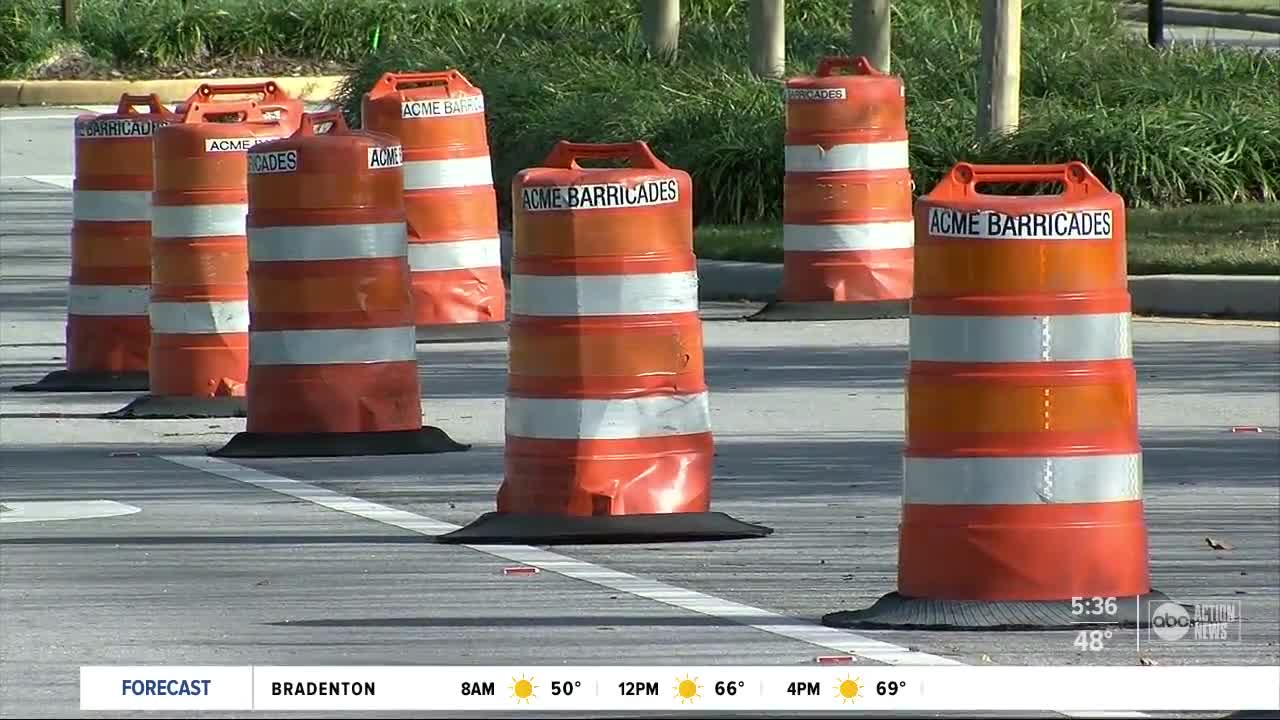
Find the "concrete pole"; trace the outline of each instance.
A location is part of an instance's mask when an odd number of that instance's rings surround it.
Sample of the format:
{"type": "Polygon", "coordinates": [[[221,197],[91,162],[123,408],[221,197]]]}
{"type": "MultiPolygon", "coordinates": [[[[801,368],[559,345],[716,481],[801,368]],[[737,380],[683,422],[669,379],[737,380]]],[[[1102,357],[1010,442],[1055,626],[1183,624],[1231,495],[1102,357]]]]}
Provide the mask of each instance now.
{"type": "Polygon", "coordinates": [[[680,24],[680,0],[642,0],[642,28],[646,44],[652,57],[664,60],[674,60],[678,51],[680,24]]]}
{"type": "Polygon", "coordinates": [[[977,133],[980,140],[995,134],[1003,134],[1018,129],[1019,119],[1021,0],[982,0],[982,42],[981,71],[978,104],[977,133]]]}
{"type": "Polygon", "coordinates": [[[757,76],[769,78],[781,78],[785,72],[785,0],[750,0],[748,8],[749,24],[750,69],[757,76]]]}
{"type": "Polygon", "coordinates": [[[878,71],[890,73],[891,39],[890,0],[851,0],[851,21],[852,55],[866,57],[878,71]]]}

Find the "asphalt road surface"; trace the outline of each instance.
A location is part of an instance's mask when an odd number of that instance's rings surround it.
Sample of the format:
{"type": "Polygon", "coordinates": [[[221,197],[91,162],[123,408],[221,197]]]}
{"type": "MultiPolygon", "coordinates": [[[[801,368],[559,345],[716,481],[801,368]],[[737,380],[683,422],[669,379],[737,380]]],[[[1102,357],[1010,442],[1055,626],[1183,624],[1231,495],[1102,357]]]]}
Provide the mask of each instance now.
{"type": "Polygon", "coordinates": [[[126,405],[133,393],[13,394],[7,388],[62,368],[70,206],[70,108],[43,108],[0,112],[0,502],[10,510],[0,513],[0,715],[45,717],[76,714],[81,665],[640,664],[807,664],[820,655],[854,653],[858,664],[1278,664],[1280,628],[1280,331],[1275,324],[1136,319],[1134,329],[1153,584],[1182,602],[1238,602],[1243,614],[1239,637],[1228,642],[1163,642],[1133,630],[1117,631],[1100,652],[1079,652],[1071,632],[843,632],[815,625],[825,612],[866,606],[895,587],[906,321],[745,324],[750,305],[714,304],[705,307],[707,373],[718,449],[713,508],[776,529],[767,540],[659,545],[479,549],[432,544],[428,536],[491,510],[501,474],[505,344],[492,342],[418,346],[425,419],[474,449],[445,455],[225,462],[204,456],[243,428],[243,420],[101,420],[93,416],[126,405]],[[534,576],[505,576],[502,568],[531,561],[549,569],[534,576]],[[1207,536],[1232,547],[1214,551],[1207,536]]]}

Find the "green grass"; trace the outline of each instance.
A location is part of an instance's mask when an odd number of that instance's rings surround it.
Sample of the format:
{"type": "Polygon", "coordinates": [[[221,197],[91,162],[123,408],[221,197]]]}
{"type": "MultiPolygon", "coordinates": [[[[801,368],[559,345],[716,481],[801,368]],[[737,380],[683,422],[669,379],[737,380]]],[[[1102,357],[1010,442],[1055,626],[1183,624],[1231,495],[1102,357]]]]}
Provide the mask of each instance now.
{"type": "MultiPolygon", "coordinates": [[[[1280,202],[1220,206],[1196,206],[1155,210],[1129,210],[1126,217],[1129,273],[1141,275],[1171,273],[1280,275],[1280,202]]],[[[740,225],[704,225],[695,229],[695,249],[699,258],[777,263],[782,261],[782,228],[778,223],[740,225]]]]}
{"type": "MultiPolygon", "coordinates": [[[[81,0],[81,29],[74,38],[50,32],[48,21],[57,5],[47,0],[0,0],[0,70],[12,73],[39,61],[41,44],[76,42],[92,57],[131,71],[175,63],[194,67],[223,58],[264,56],[319,57],[358,65],[341,98],[350,120],[357,124],[360,96],[383,71],[458,68],[485,91],[495,176],[504,207],[510,178],[520,169],[539,164],[558,139],[603,142],[646,139],[662,159],[694,176],[696,217],[701,224],[775,223],[781,215],[783,113],[778,83],[753,78],[746,72],[746,3],[736,0],[684,0],[680,56],[670,65],[649,59],[639,34],[639,0],[81,0]],[[7,8],[45,8],[34,16],[7,8]]],[[[1280,55],[1195,48],[1150,49],[1123,29],[1112,0],[1024,0],[1021,128],[1014,135],[983,143],[974,142],[980,16],[971,0],[896,0],[894,7],[894,72],[906,78],[912,173],[923,192],[957,161],[1031,163],[1082,159],[1133,208],[1276,200],[1280,195],[1280,103],[1272,102],[1280,55]]],[[[847,51],[848,0],[788,0],[788,74],[810,73],[819,57],[847,51]]]]}
{"type": "Polygon", "coordinates": [[[3,0],[0,4],[0,78],[17,76],[24,71],[33,63],[43,58],[55,48],[61,36],[61,31],[56,12],[56,4],[41,0],[3,0]]]}
{"type": "MultiPolygon", "coordinates": [[[[1030,0],[1025,4],[1022,129],[1013,136],[982,144],[973,141],[980,18],[971,3],[901,0],[895,6],[895,71],[906,78],[913,174],[925,189],[958,160],[1027,163],[1082,159],[1135,207],[1274,200],[1280,192],[1280,105],[1258,101],[1274,94],[1273,78],[1280,75],[1280,57],[1205,49],[1149,50],[1125,34],[1112,3],[1099,0],[1030,0]]],[[[783,119],[778,86],[746,74],[743,4],[726,0],[687,1],[680,60],[665,66],[648,60],[638,34],[638,17],[631,2],[593,0],[590,13],[570,17],[571,1],[556,10],[563,29],[553,42],[529,30],[519,15],[514,30],[482,42],[487,22],[467,36],[447,23],[419,44],[388,47],[362,62],[344,97],[350,120],[357,121],[359,96],[382,71],[451,66],[460,68],[486,91],[496,176],[503,198],[511,175],[538,162],[558,139],[607,142],[644,138],[669,163],[692,173],[695,184],[695,211],[700,221],[727,223],[768,221],[780,218],[783,119]]],[[[841,52],[846,46],[846,0],[794,0],[789,3],[789,73],[809,72],[820,55],[841,52]]]]}

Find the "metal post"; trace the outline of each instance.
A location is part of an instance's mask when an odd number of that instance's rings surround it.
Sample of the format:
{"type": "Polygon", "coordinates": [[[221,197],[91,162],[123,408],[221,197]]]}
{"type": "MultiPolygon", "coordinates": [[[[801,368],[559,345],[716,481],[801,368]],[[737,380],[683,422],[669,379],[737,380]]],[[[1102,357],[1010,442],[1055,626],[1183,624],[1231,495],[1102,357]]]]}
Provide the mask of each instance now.
{"type": "Polygon", "coordinates": [[[1150,46],[1155,48],[1162,47],[1164,43],[1164,4],[1163,0],[1148,0],[1147,27],[1148,42],[1150,46]]]}

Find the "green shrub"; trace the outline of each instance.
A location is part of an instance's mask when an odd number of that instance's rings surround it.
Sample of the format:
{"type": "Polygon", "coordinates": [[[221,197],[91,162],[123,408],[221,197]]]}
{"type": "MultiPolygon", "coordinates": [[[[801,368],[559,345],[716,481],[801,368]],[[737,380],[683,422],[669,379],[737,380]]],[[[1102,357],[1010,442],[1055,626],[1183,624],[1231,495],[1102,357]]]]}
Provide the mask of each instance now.
{"type": "MultiPolygon", "coordinates": [[[[895,6],[895,71],[906,78],[913,176],[923,193],[956,161],[1032,163],[1082,159],[1134,206],[1276,199],[1280,180],[1280,108],[1259,99],[1274,95],[1273,79],[1280,75],[1280,59],[1263,55],[1202,49],[1152,51],[1126,35],[1106,0],[1027,0],[1024,7],[1023,120],[1019,133],[985,144],[974,141],[979,35],[978,13],[964,1],[900,0],[895,6]]],[[[563,36],[543,40],[517,21],[520,32],[453,42],[466,34],[450,24],[412,45],[385,48],[363,61],[343,94],[350,120],[358,122],[359,96],[383,71],[457,67],[486,92],[496,176],[503,188],[517,170],[538,163],[557,139],[600,142],[647,139],[662,159],[693,174],[699,221],[746,223],[780,217],[783,117],[778,84],[747,75],[744,3],[719,0],[684,2],[680,57],[670,66],[647,60],[638,33],[638,19],[629,2],[588,0],[595,15],[570,15],[581,3],[565,2],[555,10],[563,36]]],[[[788,3],[789,73],[810,72],[818,56],[845,51],[846,0],[793,0],[788,3]]]]}
{"type": "Polygon", "coordinates": [[[57,13],[57,4],[44,0],[3,0],[0,4],[0,78],[17,76],[26,71],[29,67],[45,58],[53,48],[59,33],[59,19],[57,13]]]}
{"type": "MultiPolygon", "coordinates": [[[[740,0],[683,0],[680,54],[672,64],[651,61],[640,38],[639,0],[81,0],[80,42],[87,52],[131,72],[155,65],[211,63],[223,58],[271,55],[357,63],[341,100],[351,120],[357,122],[360,96],[383,71],[458,68],[485,91],[496,176],[505,202],[507,182],[517,170],[539,163],[556,140],[603,141],[647,139],[662,159],[693,174],[698,218],[719,223],[770,220],[780,216],[783,117],[779,85],[747,74],[745,3],[740,0]]],[[[980,22],[973,0],[896,0],[894,7],[894,71],[906,79],[913,176],[923,192],[954,162],[1054,162],[1080,158],[1135,206],[1276,199],[1280,174],[1280,112],[1275,99],[1280,55],[1208,49],[1150,50],[1120,26],[1112,0],[1023,0],[1022,127],[1010,137],[980,144],[973,140],[980,22]]],[[[819,56],[847,51],[848,0],[788,0],[788,73],[810,73],[819,56]]],[[[36,61],[57,37],[56,3],[48,0],[0,0],[0,70],[12,74],[36,61]]]]}

